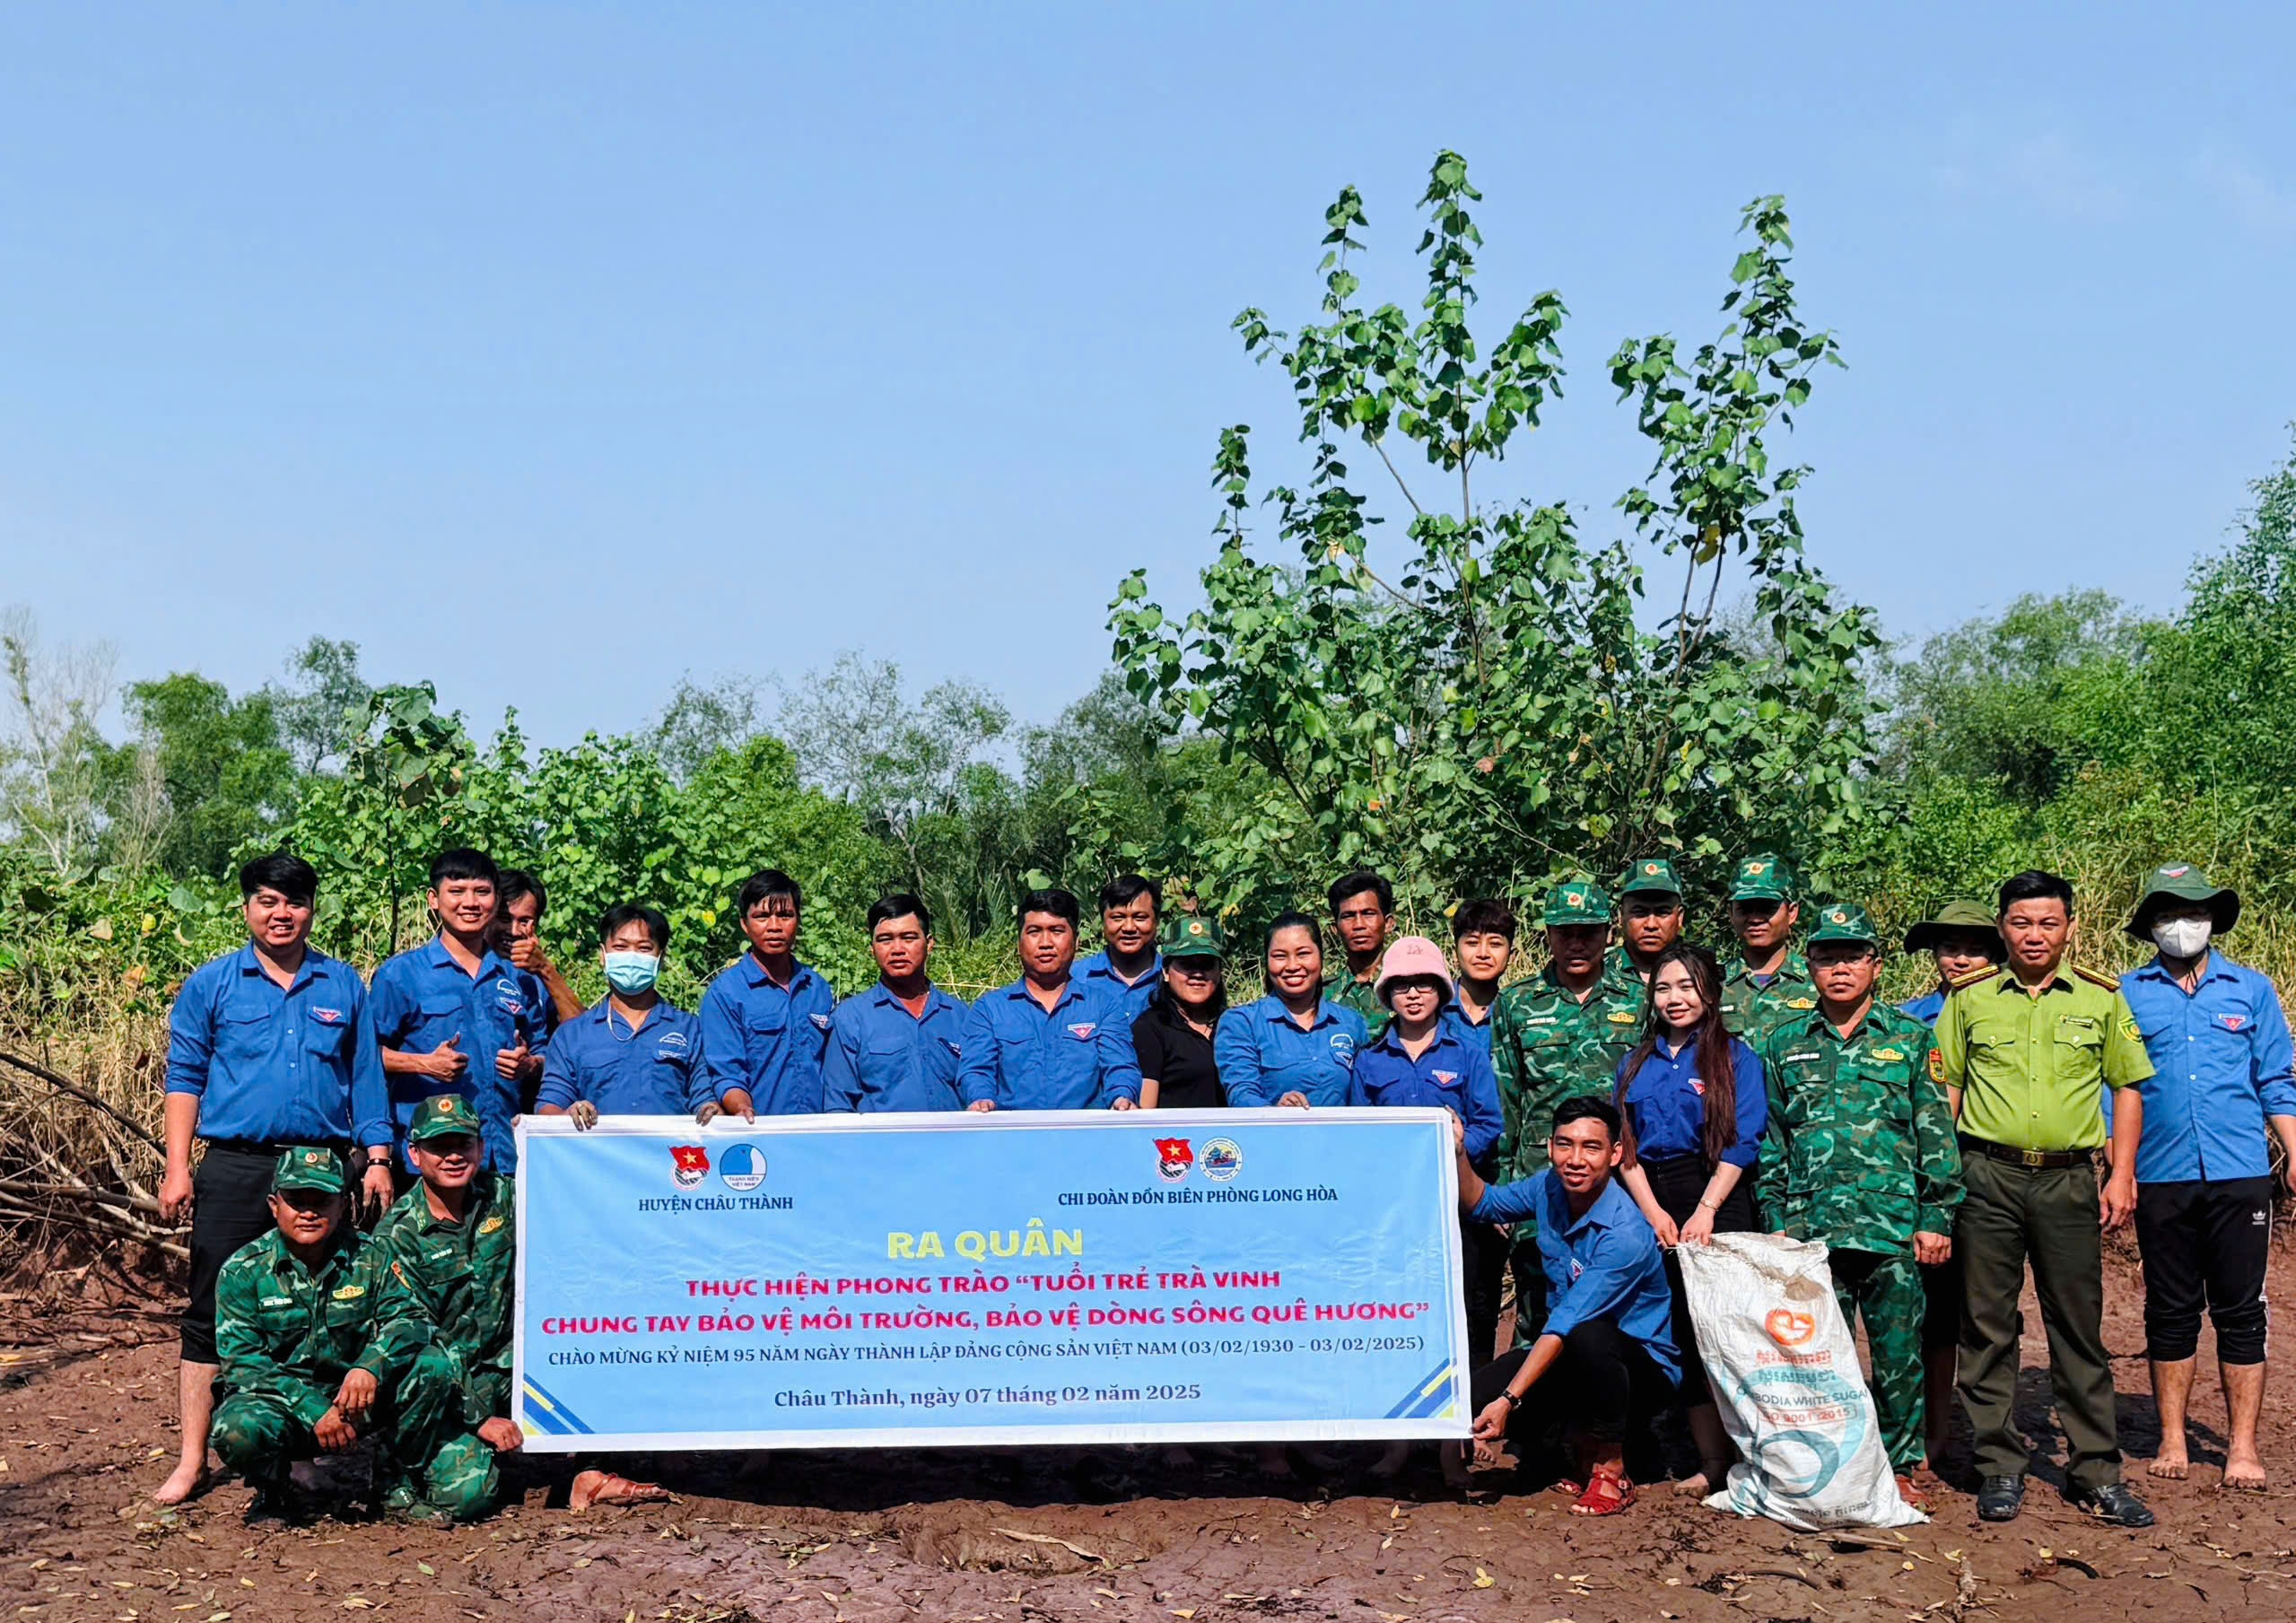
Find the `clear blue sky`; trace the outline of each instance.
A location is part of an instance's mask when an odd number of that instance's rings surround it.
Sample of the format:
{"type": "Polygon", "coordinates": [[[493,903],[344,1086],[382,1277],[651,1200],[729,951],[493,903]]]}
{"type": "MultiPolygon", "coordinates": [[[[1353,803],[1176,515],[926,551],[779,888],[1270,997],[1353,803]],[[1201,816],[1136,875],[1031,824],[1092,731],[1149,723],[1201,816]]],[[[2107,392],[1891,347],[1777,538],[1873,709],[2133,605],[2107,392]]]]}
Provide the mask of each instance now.
{"type": "Polygon", "coordinates": [[[1213,510],[1204,475],[1218,424],[1251,421],[1270,473],[1289,437],[1280,380],[1242,358],[1227,323],[1247,302],[1292,320],[1311,309],[1321,210],[1344,181],[1365,191],[1375,227],[1366,293],[1414,298],[1415,202],[1436,146],[1463,150],[1482,188],[1487,321],[1552,285],[1569,301],[1570,398],[1490,488],[1584,502],[1593,535],[1646,458],[1601,364],[1628,333],[1710,334],[1743,199],[1788,194],[1806,310],[1839,330],[1854,371],[1827,377],[1793,449],[1819,470],[1803,504],[1816,559],[1904,634],[1934,631],[2021,592],[2091,583],[2161,608],[2284,448],[2296,406],[2296,25],[2288,8],[1282,6],[248,6],[0,11],[0,600],[30,604],[52,638],[115,640],[128,676],[189,668],[249,686],[312,632],[357,639],[376,677],[428,676],[481,723],[512,702],[545,742],[640,724],[684,671],[799,674],[850,646],[900,659],[913,678],[972,677],[1047,719],[1104,666],[1104,604],[1126,568],[1143,563],[1167,605],[1191,596],[1213,510]]]}

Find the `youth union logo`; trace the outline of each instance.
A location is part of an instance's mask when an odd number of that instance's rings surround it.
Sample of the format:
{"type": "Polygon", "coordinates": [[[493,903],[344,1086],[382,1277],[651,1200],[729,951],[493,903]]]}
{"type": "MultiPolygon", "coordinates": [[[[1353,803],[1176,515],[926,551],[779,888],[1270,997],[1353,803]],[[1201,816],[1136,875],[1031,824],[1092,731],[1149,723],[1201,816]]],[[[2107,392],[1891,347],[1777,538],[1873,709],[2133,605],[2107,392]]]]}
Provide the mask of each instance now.
{"type": "Polygon", "coordinates": [[[673,1158],[672,1179],[677,1188],[690,1190],[699,1186],[706,1176],[709,1167],[709,1158],[705,1147],[698,1146],[670,1146],[670,1153],[673,1158]]]}
{"type": "Polygon", "coordinates": [[[766,1158],[755,1146],[745,1141],[725,1147],[720,1153],[719,1175],[729,1189],[744,1192],[755,1189],[764,1182],[766,1175],[766,1158]]]}
{"type": "Polygon", "coordinates": [[[1182,1182],[1193,1158],[1190,1142],[1183,1139],[1157,1139],[1155,1143],[1158,1157],[1158,1175],[1162,1181],[1172,1183],[1182,1182]]]}

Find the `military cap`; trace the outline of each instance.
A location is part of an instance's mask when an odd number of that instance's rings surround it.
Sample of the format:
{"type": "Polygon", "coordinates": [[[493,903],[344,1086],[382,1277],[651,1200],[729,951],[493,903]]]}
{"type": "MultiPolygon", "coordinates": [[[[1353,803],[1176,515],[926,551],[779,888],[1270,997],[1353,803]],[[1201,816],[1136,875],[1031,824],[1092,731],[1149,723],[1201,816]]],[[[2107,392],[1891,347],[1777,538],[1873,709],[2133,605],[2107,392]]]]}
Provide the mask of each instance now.
{"type": "Polygon", "coordinates": [[[1728,900],[1772,900],[1783,902],[1793,900],[1794,886],[1791,870],[1782,859],[1773,855],[1762,854],[1742,858],[1736,865],[1728,900]]]}
{"type": "Polygon", "coordinates": [[[1621,897],[1638,892],[1661,893],[1679,897],[1684,894],[1670,860],[1664,858],[1644,858],[1629,862],[1617,887],[1621,897]]]}
{"type": "Polygon", "coordinates": [[[302,1190],[338,1195],[347,1188],[348,1175],[342,1156],[330,1147],[294,1147],[283,1150],[275,1165],[272,1184],[275,1191],[302,1190]]]}
{"type": "Polygon", "coordinates": [[[2211,909],[2215,934],[2231,931],[2240,912],[2240,899],[2234,889],[2212,886],[2197,868],[2189,863],[2173,862],[2155,868],[2147,877],[2132,914],[2126,927],[2126,933],[2142,941],[2150,939],[2144,926],[2154,903],[2167,901],[2205,903],[2211,909]]]}
{"type": "Polygon", "coordinates": [[[1865,909],[1855,903],[1829,903],[1819,911],[1815,925],[1805,938],[1810,946],[1830,941],[1880,946],[1881,937],[1865,909]]]}
{"type": "Polygon", "coordinates": [[[435,1095],[422,1101],[415,1112],[408,1134],[409,1143],[421,1143],[434,1138],[459,1135],[481,1136],[481,1125],[467,1099],[459,1094],[435,1095]]]}
{"type": "Polygon", "coordinates": [[[2005,949],[2000,942],[1996,920],[1992,910],[1980,901],[1962,896],[1945,901],[1928,916],[1908,929],[1903,946],[1909,954],[1933,950],[1942,935],[1961,932],[1982,936],[1993,943],[1988,953],[1997,963],[2005,957],[2005,949]]]}
{"type": "Polygon", "coordinates": [[[1157,944],[1159,952],[1165,957],[1225,957],[1224,939],[1216,921],[1197,913],[1173,913],[1163,921],[1157,944]]]}
{"type": "Polygon", "coordinates": [[[1578,878],[1558,883],[1547,893],[1541,921],[1544,926],[1608,925],[1613,907],[1609,894],[1591,879],[1578,878]]]}

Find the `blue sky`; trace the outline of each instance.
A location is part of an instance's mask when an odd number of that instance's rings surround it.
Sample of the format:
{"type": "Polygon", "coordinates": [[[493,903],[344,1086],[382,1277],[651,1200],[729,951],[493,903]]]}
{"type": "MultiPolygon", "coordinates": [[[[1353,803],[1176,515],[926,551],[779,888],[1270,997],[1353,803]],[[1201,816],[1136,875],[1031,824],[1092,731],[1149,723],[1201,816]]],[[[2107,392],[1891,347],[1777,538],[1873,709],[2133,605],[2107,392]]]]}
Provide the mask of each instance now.
{"type": "Polygon", "coordinates": [[[512,702],[544,742],[641,724],[683,672],[798,675],[850,647],[899,659],[913,678],[970,677],[1047,720],[1105,665],[1104,602],[1134,563],[1168,605],[1189,598],[1214,511],[1204,473],[1219,424],[1253,423],[1265,474],[1289,467],[1281,380],[1244,360],[1227,324],[1248,302],[1289,322],[1312,310],[1321,211],[1343,182],[1364,189],[1374,225],[1366,293],[1416,299],[1414,205],[1437,146],[1464,151],[1481,189],[1486,331],[1549,285],[1570,304],[1568,397],[1486,488],[1581,503],[1591,536],[1646,460],[1601,364],[1628,334],[1710,335],[1746,198],[1787,193],[1806,311],[1839,331],[1852,371],[1827,376],[1792,448],[1818,469],[1802,505],[1814,558],[1904,635],[1933,632],[2025,592],[2091,584],[2161,608],[2284,449],[2295,409],[2296,13],[2254,7],[813,6],[8,7],[0,20],[0,601],[30,605],[53,639],[113,639],[127,676],[188,668],[249,686],[312,632],[358,640],[375,677],[427,676],[481,722],[512,702]]]}

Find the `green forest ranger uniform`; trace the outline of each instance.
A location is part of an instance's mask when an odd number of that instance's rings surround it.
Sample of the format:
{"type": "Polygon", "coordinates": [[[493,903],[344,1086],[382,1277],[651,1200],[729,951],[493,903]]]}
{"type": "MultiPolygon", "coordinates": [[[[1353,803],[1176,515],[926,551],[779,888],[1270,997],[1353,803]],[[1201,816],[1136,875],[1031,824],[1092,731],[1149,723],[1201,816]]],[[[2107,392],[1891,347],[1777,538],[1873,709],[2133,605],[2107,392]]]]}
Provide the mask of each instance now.
{"type": "Polygon", "coordinates": [[[1607,990],[1635,1000],[1637,1010],[1647,991],[1647,979],[1628,954],[1625,940],[1623,908],[1628,897],[1641,892],[1665,895],[1679,903],[1684,894],[1670,859],[1663,858],[1642,858],[1628,863],[1618,886],[1620,912],[1619,938],[1605,956],[1604,981],[1607,990]]]}
{"type": "MultiPolygon", "coordinates": [[[[377,1229],[376,1244],[386,1252],[381,1310],[387,1340],[398,1372],[400,1422],[394,1453],[398,1478],[386,1495],[390,1508],[420,1514],[423,1505],[460,1521],[485,1515],[499,1500],[500,1479],[494,1450],[476,1434],[485,1419],[510,1415],[515,1250],[514,1179],[482,1169],[470,1184],[461,1222],[436,1217],[420,1182],[397,1200],[377,1229]]],[[[441,1095],[422,1102],[408,1136],[413,1144],[447,1134],[479,1133],[478,1120],[460,1095],[441,1095]]]]}
{"type": "MultiPolygon", "coordinates": [[[[1618,1064],[1638,1038],[1644,992],[1637,978],[1629,991],[1600,975],[1583,999],[1560,983],[1550,963],[1532,978],[1506,987],[1496,999],[1491,1017],[1491,1056],[1506,1123],[1497,1147],[1497,1178],[1505,1182],[1532,1176],[1547,1167],[1554,1108],[1566,1098],[1583,1094],[1611,1097],[1618,1064]]],[[[1543,1265],[1537,1251],[1535,1221],[1524,1219],[1513,1226],[1510,1249],[1517,1285],[1516,1345],[1534,1342],[1544,1316],[1543,1265]]],[[[1607,926],[1611,921],[1611,900],[1599,886],[1582,880],[1556,885],[1546,897],[1541,924],[1607,926]]]]}
{"type": "MultiPolygon", "coordinates": [[[[1845,1038],[1820,1009],[1779,1017],[1755,1045],[1764,1062],[1769,1113],[1755,1191],[1765,1224],[1799,1240],[1823,1242],[1846,1326],[1864,1313],[1873,1366],[1872,1395],[1892,1468],[1906,1472],[1924,1459],[1925,1417],[1922,1331],[1926,1298],[1912,1242],[1916,1231],[1950,1236],[1964,1189],[1950,1106],[1934,1074],[1932,1033],[1922,1022],[1875,999],[1845,1038]]],[[[1881,945],[1864,908],[1830,903],[1808,939],[1881,945]]]]}
{"type": "MultiPolygon", "coordinates": [[[[1720,1004],[1726,1026],[1757,1048],[1761,1033],[1772,1023],[1805,1015],[1817,1008],[1817,993],[1803,954],[1790,948],[1779,967],[1768,980],[1758,980],[1741,955],[1725,967],[1720,1004]]],[[[1791,869],[1779,859],[1768,856],[1746,857],[1737,864],[1729,901],[1762,900],[1783,903],[1794,901],[1794,883],[1791,869]]]]}
{"type": "Polygon", "coordinates": [[[1977,1467],[1983,1477],[2024,1478],[2030,1456],[2012,1423],[2020,1341],[2017,1305],[2029,1255],[2051,1353],[2051,1375],[2073,1490],[2085,1494],[2120,1479],[2114,1393],[2101,1329],[2102,1289],[2099,1190],[2092,1153],[2107,1141],[2101,1110],[2102,1089],[2131,1087],[2154,1071],[2126,1001],[2111,977],[2062,964],[2036,996],[2004,967],[1987,970],[1955,983],[1937,1020],[1941,1083],[1962,1090],[1959,1121],[1966,1191],[1953,1237],[1966,1287],[1957,1388],[1974,1428],[1977,1467]]]}
{"type": "MultiPolygon", "coordinates": [[[[376,1313],[383,1257],[347,1219],[338,1221],[329,1252],[315,1266],[305,1267],[275,1226],[233,1253],[218,1277],[216,1328],[222,1397],[213,1418],[212,1444],[227,1468],[242,1475],[259,1492],[276,1495],[284,1488],[292,1462],[319,1453],[313,1429],[332,1406],[345,1378],[354,1367],[367,1369],[388,1396],[388,1366],[376,1313]]],[[[349,1181],[341,1157],[332,1148],[300,1147],[283,1151],[274,1171],[273,1188],[342,1195],[349,1181]]]]}

